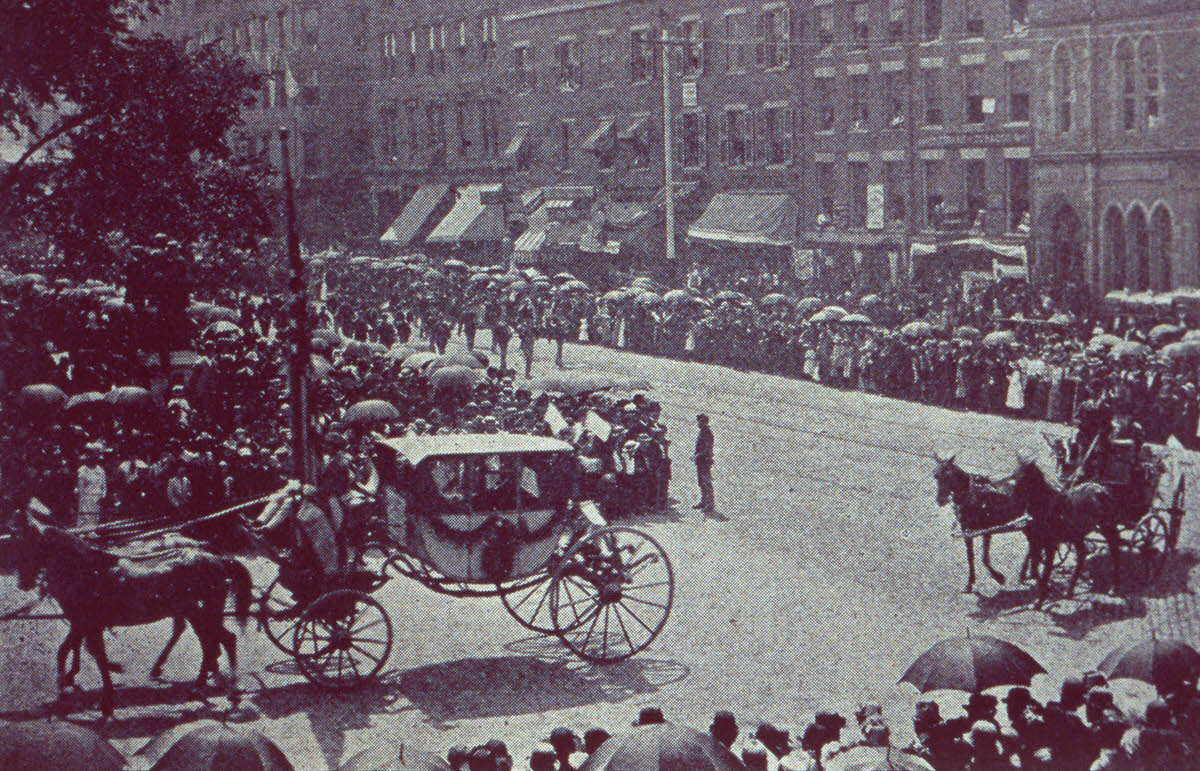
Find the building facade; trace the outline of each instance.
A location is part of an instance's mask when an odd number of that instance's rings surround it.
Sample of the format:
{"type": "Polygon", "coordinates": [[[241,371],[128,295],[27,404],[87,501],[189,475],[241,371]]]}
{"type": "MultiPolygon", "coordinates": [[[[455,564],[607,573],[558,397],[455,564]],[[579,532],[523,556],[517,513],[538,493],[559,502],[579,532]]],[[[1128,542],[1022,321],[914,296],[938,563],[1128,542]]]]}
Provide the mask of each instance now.
{"type": "Polygon", "coordinates": [[[1046,64],[1038,71],[1034,163],[1035,217],[1035,275],[1042,280],[1087,285],[1097,294],[1117,289],[1160,291],[1200,285],[1200,134],[1195,127],[1200,124],[1200,3],[1194,1],[1144,2],[1137,0],[1095,0],[1085,3],[1062,0],[1041,0],[1034,13],[1038,59],[1046,64]]]}

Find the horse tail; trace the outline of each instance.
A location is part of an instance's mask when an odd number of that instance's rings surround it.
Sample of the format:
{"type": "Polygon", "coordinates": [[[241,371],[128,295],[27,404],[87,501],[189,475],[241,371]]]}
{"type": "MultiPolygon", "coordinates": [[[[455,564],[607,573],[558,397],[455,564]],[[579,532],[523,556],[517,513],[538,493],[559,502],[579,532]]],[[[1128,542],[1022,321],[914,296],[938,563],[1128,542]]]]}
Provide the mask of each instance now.
{"type": "Polygon", "coordinates": [[[252,579],[248,569],[238,559],[231,557],[222,557],[221,561],[227,579],[231,582],[235,599],[235,617],[239,624],[243,626],[248,622],[252,597],[252,579]]]}

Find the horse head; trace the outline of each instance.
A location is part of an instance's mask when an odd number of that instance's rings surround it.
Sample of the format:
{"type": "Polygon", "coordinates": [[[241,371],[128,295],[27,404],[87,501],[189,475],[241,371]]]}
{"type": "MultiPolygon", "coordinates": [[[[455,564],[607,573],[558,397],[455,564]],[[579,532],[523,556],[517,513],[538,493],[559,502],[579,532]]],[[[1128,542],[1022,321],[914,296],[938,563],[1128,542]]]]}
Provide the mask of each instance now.
{"type": "Polygon", "coordinates": [[[949,503],[957,488],[956,481],[961,476],[961,471],[955,463],[956,454],[952,454],[946,459],[935,453],[935,462],[937,466],[933,474],[937,484],[937,506],[944,506],[949,503]]]}

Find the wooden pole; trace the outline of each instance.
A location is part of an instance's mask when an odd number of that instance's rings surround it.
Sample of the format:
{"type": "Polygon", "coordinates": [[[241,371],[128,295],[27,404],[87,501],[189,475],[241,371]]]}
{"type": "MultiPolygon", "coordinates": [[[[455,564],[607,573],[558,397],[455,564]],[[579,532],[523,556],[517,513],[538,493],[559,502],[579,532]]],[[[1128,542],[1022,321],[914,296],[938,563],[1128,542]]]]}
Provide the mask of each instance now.
{"type": "Polygon", "coordinates": [[[311,340],[308,317],[307,290],[297,228],[290,157],[289,132],[285,126],[279,132],[284,180],[288,256],[292,274],[290,288],[293,294],[292,300],[294,345],[290,370],[292,411],[293,467],[296,478],[303,484],[310,484],[315,477],[310,458],[307,393],[307,373],[311,358],[311,340]]]}

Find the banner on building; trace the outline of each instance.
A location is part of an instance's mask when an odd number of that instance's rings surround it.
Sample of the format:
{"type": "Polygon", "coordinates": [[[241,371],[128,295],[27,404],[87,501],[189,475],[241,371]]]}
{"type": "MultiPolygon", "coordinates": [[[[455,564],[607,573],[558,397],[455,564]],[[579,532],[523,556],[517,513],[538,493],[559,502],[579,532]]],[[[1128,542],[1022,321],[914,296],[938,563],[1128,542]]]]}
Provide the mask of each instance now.
{"type": "Polygon", "coordinates": [[[866,228],[871,229],[884,229],[884,184],[869,184],[867,188],[867,207],[866,228]]]}

